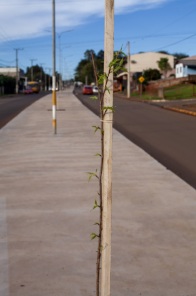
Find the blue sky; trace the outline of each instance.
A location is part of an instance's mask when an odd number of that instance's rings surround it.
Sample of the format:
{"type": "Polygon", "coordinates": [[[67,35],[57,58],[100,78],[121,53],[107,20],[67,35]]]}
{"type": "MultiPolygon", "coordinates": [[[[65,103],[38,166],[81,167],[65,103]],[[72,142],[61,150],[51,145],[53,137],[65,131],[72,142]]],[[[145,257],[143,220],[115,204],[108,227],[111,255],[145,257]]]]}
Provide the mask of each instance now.
{"type": "MultiPolygon", "coordinates": [[[[129,40],[131,47],[131,54],[140,52],[157,51],[164,50],[171,54],[176,53],[184,53],[190,56],[196,55],[196,23],[195,19],[196,9],[196,0],[115,0],[115,39],[114,37],[115,50],[122,49],[126,54],[127,50],[127,43],[129,40]]],[[[50,73],[52,66],[52,0],[1,0],[0,7],[0,66],[16,66],[16,53],[15,49],[18,47],[19,67],[26,71],[26,67],[37,64],[42,66],[47,73],[50,73]]],[[[84,56],[84,52],[88,49],[93,49],[96,53],[104,48],[104,6],[105,0],[56,0],[56,65],[57,71],[61,70],[65,79],[72,78],[79,62],[84,56]],[[59,55],[59,40],[63,54],[59,55]]]]}

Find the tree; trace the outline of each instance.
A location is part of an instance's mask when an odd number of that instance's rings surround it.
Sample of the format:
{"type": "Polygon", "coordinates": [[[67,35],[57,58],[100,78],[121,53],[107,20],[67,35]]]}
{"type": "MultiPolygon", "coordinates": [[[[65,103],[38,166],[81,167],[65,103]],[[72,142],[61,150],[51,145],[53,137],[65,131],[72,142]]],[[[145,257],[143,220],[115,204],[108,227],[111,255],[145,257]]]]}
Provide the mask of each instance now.
{"type": "Polygon", "coordinates": [[[161,71],[161,73],[162,71],[165,79],[167,76],[167,72],[172,69],[171,66],[168,61],[168,58],[160,58],[159,62],[158,60],[157,62],[158,66],[161,71]]]}
{"type": "Polygon", "coordinates": [[[104,59],[104,52],[105,51],[101,50],[97,53],[97,59],[99,59],[103,61],[104,59]]]}
{"type": "Polygon", "coordinates": [[[181,59],[189,57],[187,56],[189,55],[182,53],[173,53],[173,55],[175,58],[175,65],[179,63],[181,59]]]}
{"type": "Polygon", "coordinates": [[[34,81],[38,81],[41,80],[41,76],[42,74],[40,73],[43,73],[43,68],[38,65],[33,65],[35,66],[27,67],[27,68],[25,76],[27,76],[27,77],[29,81],[32,80],[32,70],[33,72],[33,79],[34,81]]]}
{"type": "Polygon", "coordinates": [[[93,67],[92,58],[93,57],[96,67],[96,69],[98,73],[102,73],[103,71],[103,65],[104,55],[104,51],[99,51],[97,55],[96,54],[94,50],[86,50],[84,54],[84,59],[81,60],[75,70],[75,80],[80,81],[84,83],[86,82],[86,77],[87,79],[89,84],[95,81],[94,71],[93,67]]]}
{"type": "Polygon", "coordinates": [[[15,91],[16,79],[13,77],[8,76],[0,75],[0,88],[4,89],[3,90],[2,92],[5,94],[10,94],[15,93],[15,91]]]}
{"type": "Polygon", "coordinates": [[[188,56],[187,54],[183,53],[173,53],[172,55],[178,60],[185,58],[189,57],[188,56]]]}
{"type": "Polygon", "coordinates": [[[76,69],[74,70],[76,71],[75,75],[75,79],[76,81],[80,81],[84,83],[85,83],[86,79],[87,76],[88,78],[88,82],[92,82],[93,81],[92,74],[93,76],[91,69],[90,70],[91,66],[91,62],[86,59],[82,59],[79,63],[76,69]]]}
{"type": "Polygon", "coordinates": [[[94,50],[90,49],[92,50],[86,50],[84,54],[85,60],[90,61],[91,63],[92,59],[92,55],[95,56],[97,55],[95,54],[94,50]]]}
{"type": "Polygon", "coordinates": [[[145,77],[145,82],[149,81],[156,80],[160,79],[161,77],[160,71],[156,69],[150,69],[152,68],[145,70],[143,73],[144,79],[145,77]]]}
{"type": "MultiPolygon", "coordinates": [[[[105,51],[101,50],[96,54],[94,50],[90,49],[92,50],[86,50],[84,54],[84,57],[79,63],[75,70],[75,79],[76,81],[80,81],[84,83],[86,82],[86,76],[87,78],[88,84],[95,82],[95,78],[92,60],[92,56],[93,58],[96,69],[97,76],[98,75],[102,73],[103,73],[104,63],[104,52],[105,51]]],[[[117,51],[113,53],[115,55],[117,59],[123,60],[123,67],[127,62],[127,58],[125,54],[121,51],[117,51]]],[[[116,72],[115,75],[119,73],[120,72],[116,72]]],[[[122,66],[121,70],[122,72],[123,68],[122,66]]]]}
{"type": "Polygon", "coordinates": [[[164,51],[158,51],[158,53],[160,53],[168,55],[170,54],[168,52],[163,50],[164,51]]]}

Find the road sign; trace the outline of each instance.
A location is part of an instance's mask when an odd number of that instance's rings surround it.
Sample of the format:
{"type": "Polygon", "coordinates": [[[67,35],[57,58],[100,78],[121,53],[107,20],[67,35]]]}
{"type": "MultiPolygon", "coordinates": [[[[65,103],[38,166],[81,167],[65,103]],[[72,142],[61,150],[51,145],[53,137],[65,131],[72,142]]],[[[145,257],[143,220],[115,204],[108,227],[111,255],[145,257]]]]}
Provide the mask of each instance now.
{"type": "Polygon", "coordinates": [[[143,83],[145,79],[143,78],[145,77],[141,76],[139,78],[139,82],[142,83],[143,83]]]}

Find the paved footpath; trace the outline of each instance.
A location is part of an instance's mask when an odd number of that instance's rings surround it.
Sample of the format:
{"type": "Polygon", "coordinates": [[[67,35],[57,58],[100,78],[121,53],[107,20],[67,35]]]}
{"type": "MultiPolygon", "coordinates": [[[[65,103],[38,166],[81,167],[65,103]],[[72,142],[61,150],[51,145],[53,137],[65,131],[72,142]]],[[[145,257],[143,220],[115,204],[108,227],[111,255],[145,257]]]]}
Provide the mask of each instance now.
{"type": "MultiPolygon", "coordinates": [[[[90,233],[95,232],[98,212],[92,209],[98,188],[97,180],[88,183],[87,172],[92,171],[99,167],[98,158],[94,156],[99,150],[99,133],[95,134],[91,126],[99,123],[99,119],[77,100],[70,90],[58,94],[57,135],[53,135],[51,108],[51,95],[46,96],[29,107],[8,124],[0,130],[0,296],[95,296],[95,288],[96,240],[90,242],[90,233]]],[[[113,218],[111,292],[111,296],[196,296],[196,191],[115,130],[113,134],[113,218]]]]}

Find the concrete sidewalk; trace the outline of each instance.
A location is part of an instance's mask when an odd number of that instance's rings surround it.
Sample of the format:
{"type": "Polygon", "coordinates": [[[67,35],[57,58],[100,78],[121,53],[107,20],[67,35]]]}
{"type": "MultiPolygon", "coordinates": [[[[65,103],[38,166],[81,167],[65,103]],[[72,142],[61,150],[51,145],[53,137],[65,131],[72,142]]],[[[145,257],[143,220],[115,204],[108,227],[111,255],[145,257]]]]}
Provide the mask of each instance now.
{"type": "MultiPolygon", "coordinates": [[[[97,180],[89,182],[86,172],[93,171],[99,167],[99,160],[94,155],[100,151],[99,133],[95,134],[91,126],[99,123],[99,118],[80,103],[70,91],[58,93],[57,135],[53,135],[51,109],[51,95],[46,96],[29,107],[3,128],[0,132],[0,273],[0,296],[95,296],[96,240],[90,242],[90,234],[97,231],[93,224],[97,221],[98,212],[92,209],[98,188],[97,180]]],[[[112,252],[111,296],[196,296],[196,191],[115,130],[113,136],[113,219],[112,252]]]]}

